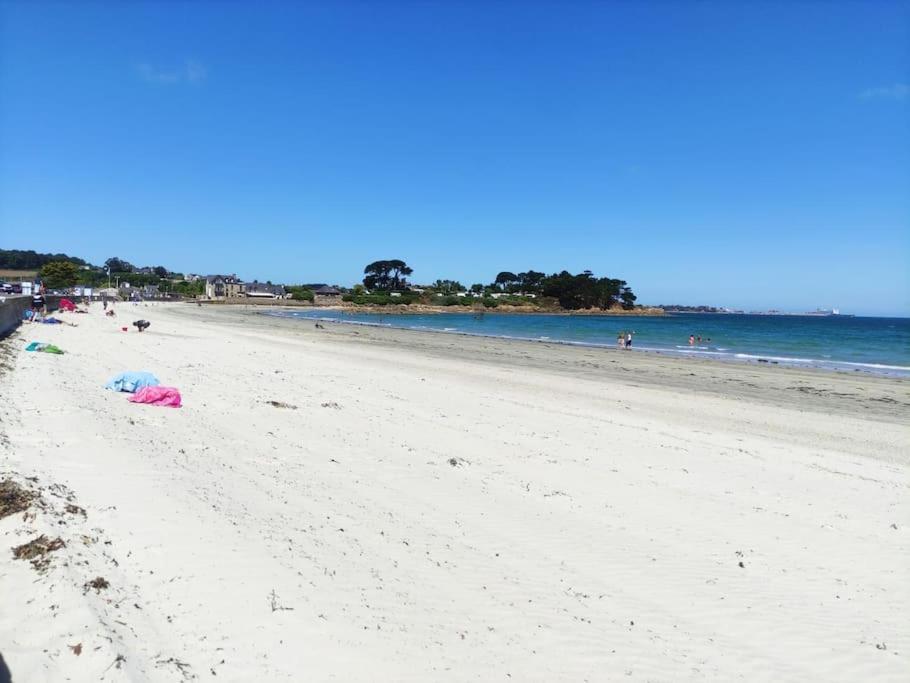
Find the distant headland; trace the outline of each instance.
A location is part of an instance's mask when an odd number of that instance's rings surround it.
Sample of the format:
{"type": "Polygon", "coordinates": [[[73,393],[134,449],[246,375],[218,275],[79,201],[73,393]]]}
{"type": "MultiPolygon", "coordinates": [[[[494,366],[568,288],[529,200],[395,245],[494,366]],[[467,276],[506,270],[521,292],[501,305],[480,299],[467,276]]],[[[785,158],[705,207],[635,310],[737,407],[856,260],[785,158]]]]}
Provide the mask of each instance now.
{"type": "Polygon", "coordinates": [[[803,312],[786,312],[775,309],[746,311],[746,310],[701,305],[697,306],[692,306],[672,304],[672,305],[662,304],[657,307],[667,313],[697,313],[720,314],[747,315],[780,316],[838,317],[854,317],[853,314],[842,313],[838,308],[826,309],[819,308],[813,311],[803,312]]]}

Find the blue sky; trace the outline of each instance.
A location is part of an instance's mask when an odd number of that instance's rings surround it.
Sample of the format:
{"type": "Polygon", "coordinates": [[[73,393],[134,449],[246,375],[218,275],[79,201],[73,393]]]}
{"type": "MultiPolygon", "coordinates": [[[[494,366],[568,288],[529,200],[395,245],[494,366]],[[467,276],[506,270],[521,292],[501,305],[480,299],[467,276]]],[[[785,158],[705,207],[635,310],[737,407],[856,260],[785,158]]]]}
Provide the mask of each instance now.
{"type": "Polygon", "coordinates": [[[642,302],[704,304],[795,310],[834,306],[855,313],[910,315],[910,6],[906,3],[692,3],[572,2],[82,3],[0,2],[0,247],[68,252],[99,263],[110,256],[192,272],[236,272],[244,278],[352,284],[370,260],[401,257],[414,267],[414,281],[454,278],[466,283],[491,281],[499,270],[592,271],[628,280],[642,302]]]}

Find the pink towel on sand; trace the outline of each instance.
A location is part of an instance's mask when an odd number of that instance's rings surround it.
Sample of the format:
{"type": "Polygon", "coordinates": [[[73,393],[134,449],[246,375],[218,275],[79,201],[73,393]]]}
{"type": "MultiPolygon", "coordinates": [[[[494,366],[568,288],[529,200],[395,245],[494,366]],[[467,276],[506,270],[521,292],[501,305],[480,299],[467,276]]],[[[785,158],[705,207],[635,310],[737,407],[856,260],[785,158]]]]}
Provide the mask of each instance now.
{"type": "Polygon", "coordinates": [[[145,386],[128,397],[128,401],[153,405],[173,407],[181,407],[181,396],[179,390],[173,387],[159,386],[145,386]]]}

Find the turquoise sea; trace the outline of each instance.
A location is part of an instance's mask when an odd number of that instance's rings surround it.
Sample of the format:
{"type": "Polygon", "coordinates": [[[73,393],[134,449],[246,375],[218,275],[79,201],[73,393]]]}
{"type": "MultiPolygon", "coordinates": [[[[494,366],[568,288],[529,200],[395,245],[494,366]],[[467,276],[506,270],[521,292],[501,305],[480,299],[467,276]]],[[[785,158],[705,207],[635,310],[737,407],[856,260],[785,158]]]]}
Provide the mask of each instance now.
{"type": "Polygon", "coordinates": [[[789,365],[910,377],[910,318],[783,316],[722,314],[674,314],[661,317],[639,316],[588,316],[450,313],[436,314],[360,314],[331,310],[279,310],[266,313],[275,316],[346,323],[553,342],[600,347],[615,347],[617,334],[622,331],[634,332],[633,351],[713,358],[733,361],[789,365]],[[689,346],[689,335],[701,336],[702,341],[689,346]]]}

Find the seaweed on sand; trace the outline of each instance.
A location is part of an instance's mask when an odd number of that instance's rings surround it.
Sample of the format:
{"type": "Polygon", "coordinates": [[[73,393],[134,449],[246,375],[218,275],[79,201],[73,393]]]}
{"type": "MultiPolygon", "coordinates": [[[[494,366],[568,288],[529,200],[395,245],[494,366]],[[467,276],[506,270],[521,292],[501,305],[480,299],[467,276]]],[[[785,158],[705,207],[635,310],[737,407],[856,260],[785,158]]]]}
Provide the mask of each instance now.
{"type": "Polygon", "coordinates": [[[35,493],[25,488],[16,482],[9,479],[0,480],[0,519],[27,510],[30,506],[33,500],[37,497],[35,493]]]}
{"type": "Polygon", "coordinates": [[[22,545],[13,548],[14,559],[31,560],[33,567],[40,572],[46,570],[50,563],[49,554],[66,546],[62,538],[50,539],[43,534],[30,541],[22,545]]]}

